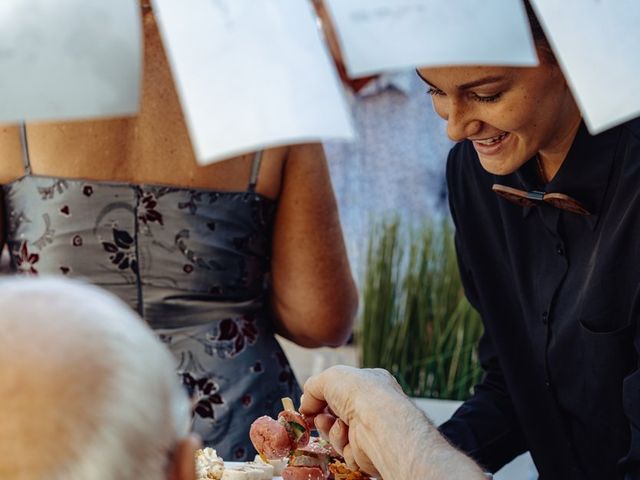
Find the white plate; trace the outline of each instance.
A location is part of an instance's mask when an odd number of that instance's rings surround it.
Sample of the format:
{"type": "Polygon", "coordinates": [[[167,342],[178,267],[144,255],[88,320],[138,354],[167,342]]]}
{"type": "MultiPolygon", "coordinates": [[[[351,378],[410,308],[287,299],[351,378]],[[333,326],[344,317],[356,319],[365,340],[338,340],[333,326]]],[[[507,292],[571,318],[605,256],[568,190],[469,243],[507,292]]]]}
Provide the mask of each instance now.
{"type": "MultiPolygon", "coordinates": [[[[236,467],[244,465],[245,465],[249,462],[238,462],[228,461],[224,461],[225,468],[226,467],[236,467]]],[[[280,476],[275,476],[274,475],[273,480],[282,480],[282,477],[280,476]]]]}

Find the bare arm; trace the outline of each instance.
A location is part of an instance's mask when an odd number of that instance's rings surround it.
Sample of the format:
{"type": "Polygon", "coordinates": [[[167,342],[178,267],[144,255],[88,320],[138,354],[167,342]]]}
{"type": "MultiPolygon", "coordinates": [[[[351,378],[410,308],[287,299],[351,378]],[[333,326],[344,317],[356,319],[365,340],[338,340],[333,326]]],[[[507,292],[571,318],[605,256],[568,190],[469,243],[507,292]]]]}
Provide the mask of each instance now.
{"type": "MultiPolygon", "coordinates": [[[[5,184],[23,175],[24,169],[22,159],[19,127],[14,125],[0,125],[0,184],[5,184]]],[[[0,253],[6,243],[6,221],[5,202],[3,192],[0,190],[0,253]]]]}
{"type": "Polygon", "coordinates": [[[350,334],[357,307],[357,293],[348,262],[335,199],[323,150],[320,144],[294,146],[289,149],[283,170],[283,178],[273,235],[272,280],[272,295],[271,300],[278,333],[300,345],[308,347],[327,346],[336,346],[344,343],[350,334]]]}

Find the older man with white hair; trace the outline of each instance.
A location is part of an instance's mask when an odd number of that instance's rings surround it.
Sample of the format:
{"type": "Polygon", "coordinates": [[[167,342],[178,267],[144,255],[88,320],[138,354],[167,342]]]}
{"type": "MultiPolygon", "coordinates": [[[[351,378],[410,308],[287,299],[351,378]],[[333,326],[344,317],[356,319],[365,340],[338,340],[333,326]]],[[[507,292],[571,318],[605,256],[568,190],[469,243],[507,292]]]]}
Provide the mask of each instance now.
{"type": "Polygon", "coordinates": [[[0,479],[88,480],[158,480],[162,479],[183,480],[195,478],[194,453],[199,445],[198,439],[188,435],[190,416],[189,403],[176,378],[173,358],[151,331],[127,306],[111,295],[92,286],[60,279],[8,279],[0,282],[0,479]]]}

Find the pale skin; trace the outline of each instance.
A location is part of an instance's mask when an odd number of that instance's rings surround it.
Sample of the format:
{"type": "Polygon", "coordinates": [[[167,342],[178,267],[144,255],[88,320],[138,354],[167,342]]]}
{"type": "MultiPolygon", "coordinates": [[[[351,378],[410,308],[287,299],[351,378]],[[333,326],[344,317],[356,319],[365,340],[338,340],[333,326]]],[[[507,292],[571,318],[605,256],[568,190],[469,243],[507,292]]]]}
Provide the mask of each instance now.
{"type": "Polygon", "coordinates": [[[449,444],[428,419],[403,393],[397,382],[387,371],[379,369],[359,369],[343,366],[334,366],[306,381],[300,412],[314,419],[316,427],[322,436],[328,439],[343,456],[350,467],[359,468],[374,476],[388,480],[420,479],[427,480],[462,479],[469,480],[486,480],[486,476],[474,462],[449,444]]]}
{"type": "MultiPolygon", "coordinates": [[[[338,217],[337,208],[322,147],[318,143],[269,149],[265,151],[257,185],[257,192],[279,202],[273,231],[271,304],[278,333],[302,346],[311,347],[340,345],[348,338],[357,306],[357,292],[351,274],[338,217]]],[[[33,174],[107,181],[159,184],[227,191],[243,191],[247,189],[253,153],[203,167],[196,163],[177,95],[153,14],[150,10],[143,9],[145,51],[141,111],[136,117],[106,120],[26,125],[33,174]]],[[[18,126],[0,126],[0,182],[6,183],[22,176],[24,172],[18,126]]]]}

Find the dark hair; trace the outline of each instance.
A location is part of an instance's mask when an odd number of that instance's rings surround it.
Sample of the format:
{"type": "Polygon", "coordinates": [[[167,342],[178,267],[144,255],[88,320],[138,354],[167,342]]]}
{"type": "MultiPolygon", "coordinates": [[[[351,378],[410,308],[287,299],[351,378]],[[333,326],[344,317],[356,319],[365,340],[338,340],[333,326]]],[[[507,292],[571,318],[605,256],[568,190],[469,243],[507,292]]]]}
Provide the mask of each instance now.
{"type": "Polygon", "coordinates": [[[541,61],[546,61],[552,63],[557,63],[556,59],[542,27],[529,1],[530,0],[524,0],[524,3],[531,31],[536,46],[541,55],[541,61]]]}

